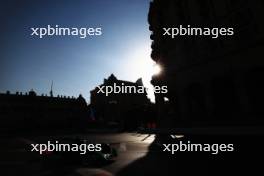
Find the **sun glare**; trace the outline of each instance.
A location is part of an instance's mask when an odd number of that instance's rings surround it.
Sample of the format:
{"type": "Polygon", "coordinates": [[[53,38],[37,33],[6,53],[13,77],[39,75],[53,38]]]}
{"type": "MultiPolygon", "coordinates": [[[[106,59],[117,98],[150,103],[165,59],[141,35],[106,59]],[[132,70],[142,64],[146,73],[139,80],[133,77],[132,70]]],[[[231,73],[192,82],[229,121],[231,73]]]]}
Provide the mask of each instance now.
{"type": "Polygon", "coordinates": [[[157,75],[161,73],[162,69],[161,69],[160,65],[156,64],[153,65],[153,70],[152,71],[153,75],[157,75]]]}
{"type": "Polygon", "coordinates": [[[119,61],[120,66],[122,69],[122,71],[120,75],[121,79],[125,79],[133,81],[138,80],[136,79],[141,78],[143,79],[143,83],[146,88],[148,88],[148,96],[153,102],[155,101],[153,85],[151,83],[152,76],[160,74],[162,71],[162,67],[158,64],[153,61],[150,56],[151,52],[151,50],[148,43],[147,44],[135,47],[131,47],[134,48],[127,54],[127,59],[120,62],[119,61]]]}

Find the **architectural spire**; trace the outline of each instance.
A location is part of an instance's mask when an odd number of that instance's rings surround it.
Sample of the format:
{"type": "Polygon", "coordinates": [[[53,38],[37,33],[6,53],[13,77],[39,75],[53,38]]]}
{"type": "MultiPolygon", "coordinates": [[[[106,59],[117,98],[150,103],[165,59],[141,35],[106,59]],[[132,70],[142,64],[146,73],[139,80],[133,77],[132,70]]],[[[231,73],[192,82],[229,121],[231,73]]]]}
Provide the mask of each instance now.
{"type": "Polygon", "coordinates": [[[50,92],[50,97],[53,97],[53,80],[52,80],[50,92]]]}

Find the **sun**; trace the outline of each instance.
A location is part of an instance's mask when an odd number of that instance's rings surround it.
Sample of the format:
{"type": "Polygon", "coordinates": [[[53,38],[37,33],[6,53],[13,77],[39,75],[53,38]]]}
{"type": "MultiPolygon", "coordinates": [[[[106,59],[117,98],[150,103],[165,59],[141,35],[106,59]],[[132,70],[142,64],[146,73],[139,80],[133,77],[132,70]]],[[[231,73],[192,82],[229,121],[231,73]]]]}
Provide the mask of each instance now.
{"type": "Polygon", "coordinates": [[[161,73],[162,70],[160,65],[156,64],[154,64],[152,69],[152,73],[153,75],[157,75],[161,73]]]}
{"type": "Polygon", "coordinates": [[[151,85],[151,81],[154,75],[158,75],[162,73],[163,71],[163,67],[151,59],[151,52],[150,43],[146,42],[144,45],[136,46],[131,47],[131,50],[126,52],[126,59],[120,60],[119,64],[118,62],[118,66],[120,69],[120,77],[126,80],[136,81],[138,78],[142,78],[144,86],[148,89],[148,97],[152,100],[150,101],[155,102],[154,89],[152,83],[151,85]]]}

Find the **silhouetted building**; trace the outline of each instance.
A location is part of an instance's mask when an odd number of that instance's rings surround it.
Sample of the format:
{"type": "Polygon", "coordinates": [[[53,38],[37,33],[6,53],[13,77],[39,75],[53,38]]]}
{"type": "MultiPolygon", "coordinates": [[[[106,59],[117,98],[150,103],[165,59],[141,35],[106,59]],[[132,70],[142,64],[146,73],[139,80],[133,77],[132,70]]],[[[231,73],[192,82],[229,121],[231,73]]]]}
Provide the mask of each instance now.
{"type": "Polygon", "coordinates": [[[153,40],[151,57],[156,62],[162,66],[163,70],[161,74],[153,76],[152,85],[168,85],[168,95],[160,94],[155,95],[161,124],[165,126],[172,126],[212,124],[221,125],[263,124],[264,110],[263,102],[264,94],[264,88],[263,79],[264,75],[263,58],[264,27],[263,18],[263,2],[259,0],[253,1],[237,1],[229,0],[225,1],[171,0],[155,0],[150,3],[148,20],[152,33],[150,37],[153,40]],[[219,27],[234,28],[234,36],[223,36],[216,39],[207,36],[184,36],[172,38],[168,36],[163,36],[164,32],[163,28],[177,27],[180,25],[198,27],[219,27]],[[165,104],[165,97],[169,99],[165,104]]]}
{"type": "Polygon", "coordinates": [[[77,98],[69,97],[52,97],[45,95],[38,96],[32,89],[29,93],[23,94],[18,92],[15,94],[11,94],[9,91],[5,94],[0,93],[0,120],[1,118],[0,128],[1,130],[12,131],[19,131],[23,132],[28,131],[42,130],[48,132],[54,130],[79,130],[85,127],[85,123],[89,117],[88,107],[85,100],[81,95],[77,98]]]}
{"type": "Polygon", "coordinates": [[[142,79],[139,79],[135,82],[131,82],[120,80],[118,80],[112,73],[108,79],[104,79],[104,83],[98,86],[93,90],[91,92],[91,97],[90,104],[96,120],[108,124],[118,124],[121,128],[130,129],[135,128],[144,123],[144,124],[154,119],[154,116],[150,114],[150,110],[153,106],[147,96],[146,90],[143,86],[142,79]],[[108,95],[99,91],[99,87],[101,88],[107,86],[114,86],[114,85],[122,87],[124,91],[124,87],[140,87],[144,89],[144,93],[126,93],[122,92],[118,93],[112,93],[108,95]]]}

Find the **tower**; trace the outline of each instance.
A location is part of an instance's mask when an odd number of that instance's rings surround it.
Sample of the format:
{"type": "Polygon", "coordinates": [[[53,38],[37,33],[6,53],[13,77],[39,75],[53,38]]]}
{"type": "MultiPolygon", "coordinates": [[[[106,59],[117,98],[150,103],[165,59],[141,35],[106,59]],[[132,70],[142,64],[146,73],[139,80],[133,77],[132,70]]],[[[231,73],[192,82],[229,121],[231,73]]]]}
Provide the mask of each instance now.
{"type": "Polygon", "coordinates": [[[50,92],[50,97],[53,97],[53,82],[52,80],[50,92]]]}

